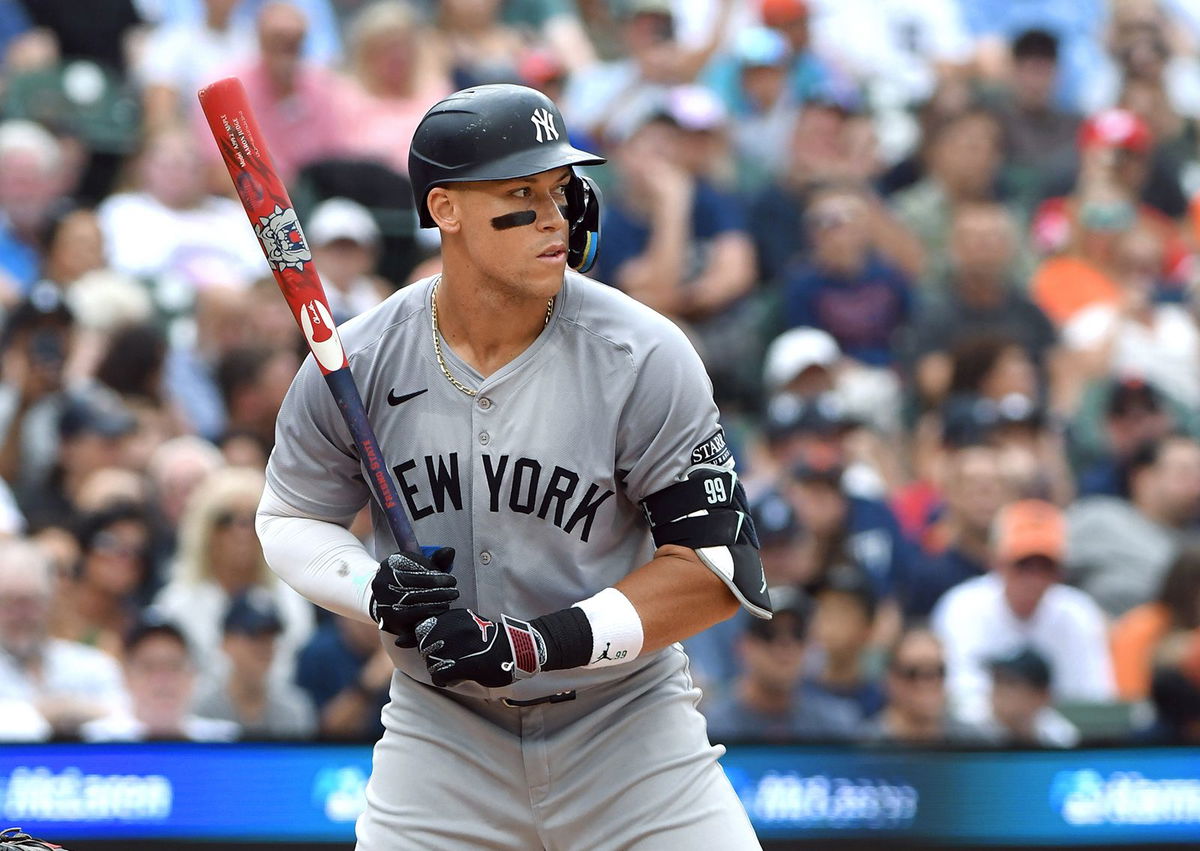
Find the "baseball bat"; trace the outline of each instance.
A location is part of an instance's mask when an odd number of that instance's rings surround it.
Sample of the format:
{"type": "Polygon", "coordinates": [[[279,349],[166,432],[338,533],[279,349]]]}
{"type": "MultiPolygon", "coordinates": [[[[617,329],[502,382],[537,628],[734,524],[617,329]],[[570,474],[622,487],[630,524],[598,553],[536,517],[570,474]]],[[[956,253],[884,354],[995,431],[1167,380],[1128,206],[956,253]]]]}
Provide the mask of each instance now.
{"type": "Polygon", "coordinates": [[[412,527],[402,507],[393,478],[386,465],[354,379],[321,282],[286,188],[274,167],[265,140],[254,117],[243,86],[239,78],[229,76],[199,90],[198,95],[203,112],[268,263],[336,403],[369,474],[368,479],[397,544],[408,551],[420,551],[412,527]]]}

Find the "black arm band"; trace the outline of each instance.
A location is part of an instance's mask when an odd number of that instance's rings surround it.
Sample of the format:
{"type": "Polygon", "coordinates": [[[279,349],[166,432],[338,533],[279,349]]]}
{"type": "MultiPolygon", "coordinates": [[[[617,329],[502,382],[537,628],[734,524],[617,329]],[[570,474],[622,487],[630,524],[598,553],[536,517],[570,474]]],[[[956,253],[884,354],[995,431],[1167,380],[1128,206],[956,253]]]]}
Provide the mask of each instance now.
{"type": "Polygon", "coordinates": [[[530,620],[530,625],[539,631],[545,643],[546,661],[541,665],[542,670],[552,670],[567,669],[585,666],[591,661],[593,638],[590,621],[583,609],[574,606],[530,620]]]}

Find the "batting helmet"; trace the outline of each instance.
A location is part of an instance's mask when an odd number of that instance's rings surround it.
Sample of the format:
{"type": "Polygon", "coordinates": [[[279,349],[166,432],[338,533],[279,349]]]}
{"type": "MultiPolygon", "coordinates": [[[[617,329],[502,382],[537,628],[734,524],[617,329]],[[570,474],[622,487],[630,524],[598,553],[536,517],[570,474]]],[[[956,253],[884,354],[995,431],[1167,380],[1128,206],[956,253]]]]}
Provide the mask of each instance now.
{"type": "MultiPolygon", "coordinates": [[[[409,173],[421,227],[436,226],[427,208],[427,196],[434,187],[460,182],[519,178],[565,166],[604,164],[605,158],[573,147],[567,139],[564,120],[554,102],[540,91],[514,84],[490,84],[461,90],[436,103],[423,117],[414,134],[409,154],[409,173]]],[[[593,181],[576,175],[568,189],[568,220],[571,233],[569,263],[584,272],[594,259],[599,230],[599,193],[593,181]]]]}

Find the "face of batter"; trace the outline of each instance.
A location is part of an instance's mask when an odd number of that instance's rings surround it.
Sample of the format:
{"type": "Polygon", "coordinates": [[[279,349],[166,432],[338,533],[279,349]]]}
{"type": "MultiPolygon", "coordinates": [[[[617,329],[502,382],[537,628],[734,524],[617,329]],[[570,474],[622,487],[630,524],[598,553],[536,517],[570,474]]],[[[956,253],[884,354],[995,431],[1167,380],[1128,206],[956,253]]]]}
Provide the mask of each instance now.
{"type": "Polygon", "coordinates": [[[469,182],[436,188],[429,195],[429,209],[443,233],[443,252],[449,261],[451,256],[487,286],[520,299],[546,299],[557,293],[562,283],[567,257],[568,226],[565,218],[566,188],[571,176],[571,170],[565,167],[511,180],[469,182]]]}

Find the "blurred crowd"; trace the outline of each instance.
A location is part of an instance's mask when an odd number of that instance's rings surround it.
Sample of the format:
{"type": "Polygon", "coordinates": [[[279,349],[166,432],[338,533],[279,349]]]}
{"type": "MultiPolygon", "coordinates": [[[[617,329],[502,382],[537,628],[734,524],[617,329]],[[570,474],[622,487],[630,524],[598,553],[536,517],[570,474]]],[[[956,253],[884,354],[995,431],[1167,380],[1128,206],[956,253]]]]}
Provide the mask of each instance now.
{"type": "Polygon", "coordinates": [[[591,172],[605,192],[602,246],[595,276],[677,320],[703,356],[752,507],[777,616],[770,623],[739,615],[686,642],[714,739],[1065,747],[1095,741],[1200,742],[1200,128],[1200,0],[88,0],[0,0],[0,739],[369,739],[377,735],[392,669],[374,628],[319,611],[272,576],[258,546],[253,523],[279,404],[306,351],[199,113],[195,90],[226,74],[241,77],[294,200],[339,322],[438,268],[436,233],[417,229],[406,169],[408,139],[424,111],[445,93],[480,82],[524,82],[560,104],[575,143],[610,158],[591,172]]]}

